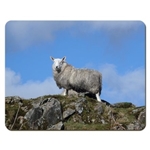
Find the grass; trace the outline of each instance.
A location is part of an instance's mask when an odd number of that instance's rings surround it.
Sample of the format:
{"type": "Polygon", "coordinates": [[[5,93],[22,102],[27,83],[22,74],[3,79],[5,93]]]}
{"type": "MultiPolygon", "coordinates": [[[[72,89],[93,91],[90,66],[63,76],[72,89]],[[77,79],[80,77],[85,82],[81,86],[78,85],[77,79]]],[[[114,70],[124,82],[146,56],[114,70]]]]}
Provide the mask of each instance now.
{"type": "Polygon", "coordinates": [[[97,130],[110,130],[110,125],[108,124],[92,123],[88,124],[89,123],[74,122],[71,120],[64,123],[65,128],[63,129],[65,130],[73,130],[71,131],[76,130],[86,130],[90,131],[97,130]]]}
{"type": "MultiPolygon", "coordinates": [[[[5,124],[8,129],[14,128],[12,129],[19,129],[20,127],[19,120],[15,117],[23,116],[27,113],[18,107],[20,107],[18,103],[8,104],[6,102],[5,107],[5,115],[6,113],[5,121],[6,119],[5,124]],[[15,125],[14,123],[15,121],[15,125]]],[[[32,108],[31,101],[29,100],[22,100],[22,104],[23,103],[22,107],[27,106],[29,111],[30,108],[32,108]]]]}
{"type": "MultiPolygon", "coordinates": [[[[85,97],[86,101],[82,102],[83,112],[80,114],[76,111],[73,115],[63,121],[64,125],[64,130],[92,130],[90,131],[97,130],[113,130],[115,126],[117,126],[123,129],[125,129],[126,128],[128,124],[133,123],[138,117],[141,111],[142,111],[146,108],[145,107],[137,108],[132,105],[127,103],[121,104],[121,107],[112,107],[108,106],[104,103],[99,103],[94,99],[87,97],[85,97]],[[98,109],[94,109],[98,106],[100,106],[101,112],[97,113],[98,109]],[[136,110],[136,109],[138,110],[133,112],[133,110],[136,110]],[[104,122],[101,121],[104,120],[104,122]]],[[[14,118],[21,116],[25,116],[26,112],[21,108],[19,109],[18,101],[14,103],[7,103],[5,104],[6,118],[5,122],[8,129],[19,130],[29,130],[29,127],[27,121],[24,121],[23,124],[19,124],[19,120],[14,118]]],[[[59,100],[62,108],[62,112],[64,111],[68,108],[74,109],[75,111],[75,103],[77,103],[80,98],[63,96],[59,95],[45,95],[45,96],[32,99],[28,100],[23,99],[22,101],[23,105],[20,107],[25,107],[26,105],[28,110],[33,107],[32,103],[39,103],[40,101],[51,97],[59,100]]],[[[47,126],[47,125],[46,121],[43,125],[43,127],[39,127],[39,130],[42,129],[46,130],[47,126]]]]}

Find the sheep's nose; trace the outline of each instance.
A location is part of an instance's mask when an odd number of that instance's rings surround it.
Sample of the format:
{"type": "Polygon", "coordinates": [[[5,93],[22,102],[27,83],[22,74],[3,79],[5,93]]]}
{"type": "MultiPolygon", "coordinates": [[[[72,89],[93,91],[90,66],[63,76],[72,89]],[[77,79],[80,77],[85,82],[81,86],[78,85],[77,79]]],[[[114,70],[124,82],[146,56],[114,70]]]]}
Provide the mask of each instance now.
{"type": "Polygon", "coordinates": [[[58,66],[56,66],[56,69],[58,69],[58,66]]]}

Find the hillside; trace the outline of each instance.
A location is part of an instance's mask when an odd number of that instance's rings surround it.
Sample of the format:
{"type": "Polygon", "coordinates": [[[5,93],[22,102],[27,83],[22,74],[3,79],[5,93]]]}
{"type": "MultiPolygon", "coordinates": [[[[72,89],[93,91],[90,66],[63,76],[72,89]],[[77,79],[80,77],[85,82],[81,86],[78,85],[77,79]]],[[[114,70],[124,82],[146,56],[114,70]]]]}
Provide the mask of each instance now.
{"type": "Polygon", "coordinates": [[[85,97],[81,96],[80,97],[68,96],[69,97],[58,95],[45,95],[45,96],[32,99],[23,99],[17,96],[5,97],[5,123],[6,127],[10,130],[141,130],[145,128],[146,122],[146,110],[145,106],[137,107],[134,104],[126,102],[122,103],[117,103],[112,105],[107,102],[103,101],[102,103],[98,102],[94,99],[86,96],[85,97]]]}

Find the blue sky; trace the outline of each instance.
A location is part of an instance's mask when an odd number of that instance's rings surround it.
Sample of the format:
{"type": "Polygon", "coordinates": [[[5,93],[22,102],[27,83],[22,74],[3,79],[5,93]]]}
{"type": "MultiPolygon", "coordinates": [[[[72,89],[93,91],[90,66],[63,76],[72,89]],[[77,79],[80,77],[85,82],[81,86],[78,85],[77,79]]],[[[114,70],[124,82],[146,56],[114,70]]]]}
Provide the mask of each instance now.
{"type": "Polygon", "coordinates": [[[145,105],[145,35],[145,26],[143,22],[139,21],[11,21],[6,24],[5,29],[6,40],[5,40],[5,96],[16,95],[26,98],[36,97],[48,94],[59,94],[61,92],[56,85],[52,75],[52,62],[49,57],[52,56],[58,58],[67,57],[67,62],[78,68],[86,68],[95,69],[101,72],[103,76],[103,86],[101,98],[113,103],[121,102],[125,101],[130,102],[138,106],[145,105]]]}

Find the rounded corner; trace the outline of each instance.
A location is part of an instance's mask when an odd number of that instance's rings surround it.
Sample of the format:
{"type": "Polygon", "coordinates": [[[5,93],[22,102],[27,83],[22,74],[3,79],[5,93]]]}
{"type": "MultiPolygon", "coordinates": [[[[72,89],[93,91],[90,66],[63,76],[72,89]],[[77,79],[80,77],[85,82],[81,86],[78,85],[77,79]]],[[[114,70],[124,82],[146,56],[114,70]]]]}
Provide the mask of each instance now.
{"type": "Polygon", "coordinates": [[[5,27],[11,22],[13,21],[10,20],[5,23],[5,27]]]}
{"type": "Polygon", "coordinates": [[[139,131],[144,131],[146,128],[146,123],[145,126],[139,131]]]}
{"type": "Polygon", "coordinates": [[[138,21],[145,26],[146,29],[146,25],[144,21],[140,20],[138,21]]]}
{"type": "Polygon", "coordinates": [[[13,131],[7,127],[5,122],[5,128],[9,131],[13,131]]]}

